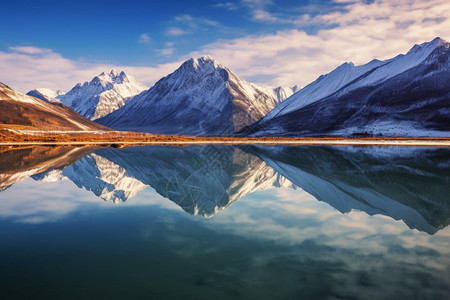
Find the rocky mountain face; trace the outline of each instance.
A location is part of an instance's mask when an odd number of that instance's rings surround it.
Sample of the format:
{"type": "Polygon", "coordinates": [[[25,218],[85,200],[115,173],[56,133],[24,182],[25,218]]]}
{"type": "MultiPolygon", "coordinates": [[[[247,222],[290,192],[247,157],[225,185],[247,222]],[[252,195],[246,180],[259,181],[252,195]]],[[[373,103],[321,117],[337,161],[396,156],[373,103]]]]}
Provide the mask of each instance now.
{"type": "Polygon", "coordinates": [[[291,95],[298,88],[279,88],[275,89],[265,86],[260,86],[250,83],[239,77],[209,56],[198,59],[191,59],[183,63],[181,67],[171,74],[157,82],[153,87],[137,96],[123,107],[103,118],[97,119],[99,123],[118,130],[126,130],[141,131],[160,134],[209,135],[230,135],[246,126],[254,123],[263,117],[279,103],[291,95]]]}
{"type": "Polygon", "coordinates": [[[374,61],[362,66],[355,66],[351,64],[345,64],[307,86],[279,105],[260,121],[241,131],[241,135],[268,136],[306,136],[329,135],[347,136],[362,135],[389,136],[450,136],[450,85],[450,63],[449,59],[450,45],[439,37],[430,42],[415,46],[405,55],[400,55],[385,61],[374,61]]]}
{"type": "Polygon", "coordinates": [[[110,129],[93,122],[83,117],[68,107],[61,104],[55,105],[46,101],[30,96],[18,92],[13,90],[4,84],[0,83],[0,123],[2,127],[14,130],[33,130],[56,131],[66,130],[69,131],[106,131],[110,129]]]}
{"type": "Polygon", "coordinates": [[[112,69],[110,73],[102,73],[98,76],[94,77],[91,81],[83,84],[78,83],[77,85],[64,95],[60,96],[59,100],[66,105],[72,108],[83,116],[91,120],[95,120],[105,116],[120,108],[129,100],[136,95],[149,88],[137,80],[133,76],[129,75],[122,71],[120,73],[112,69]]]}
{"type": "Polygon", "coordinates": [[[61,103],[59,99],[65,94],[60,90],[55,91],[47,88],[39,88],[30,91],[25,95],[28,95],[46,101],[50,103],[61,103]]]}

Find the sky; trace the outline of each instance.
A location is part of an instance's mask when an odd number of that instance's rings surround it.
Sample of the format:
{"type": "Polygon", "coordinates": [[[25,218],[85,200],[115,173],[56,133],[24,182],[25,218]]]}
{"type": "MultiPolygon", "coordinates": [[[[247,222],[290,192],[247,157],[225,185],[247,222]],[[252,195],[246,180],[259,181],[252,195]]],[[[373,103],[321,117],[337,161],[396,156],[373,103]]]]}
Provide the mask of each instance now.
{"type": "Polygon", "coordinates": [[[387,59],[408,51],[413,45],[429,41],[438,36],[450,40],[450,2],[446,0],[299,0],[235,0],[186,1],[178,0],[154,1],[115,0],[39,1],[18,0],[2,3],[2,17],[0,21],[0,81],[22,92],[44,87],[69,91],[76,83],[88,81],[102,72],[112,69],[123,70],[149,86],[175,70],[183,62],[192,57],[211,56],[240,76],[251,82],[275,86],[307,85],[321,75],[329,72],[344,62],[366,63],[375,58],[387,59]]]}

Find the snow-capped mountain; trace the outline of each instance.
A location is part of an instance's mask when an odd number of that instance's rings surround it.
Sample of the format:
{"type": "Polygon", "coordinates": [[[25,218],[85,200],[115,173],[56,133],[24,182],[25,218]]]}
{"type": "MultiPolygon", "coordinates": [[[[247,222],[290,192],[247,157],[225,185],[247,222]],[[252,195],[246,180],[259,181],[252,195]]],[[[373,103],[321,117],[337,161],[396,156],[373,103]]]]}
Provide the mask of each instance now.
{"type": "Polygon", "coordinates": [[[65,94],[60,90],[55,91],[47,88],[39,88],[30,91],[25,95],[27,95],[35,97],[41,99],[50,103],[61,103],[59,99],[65,94]]]}
{"type": "Polygon", "coordinates": [[[50,131],[54,130],[99,131],[109,131],[109,129],[99,124],[93,122],[83,117],[70,108],[62,104],[49,103],[47,101],[23,94],[13,90],[0,82],[0,124],[4,124],[6,128],[11,124],[11,129],[42,130],[50,131]]]}
{"type": "Polygon", "coordinates": [[[293,93],[295,89],[276,89],[265,86],[258,86],[248,82],[239,77],[209,56],[205,56],[199,59],[191,59],[182,64],[180,68],[171,74],[157,82],[152,88],[140,94],[120,109],[103,118],[97,120],[97,122],[115,129],[141,131],[159,134],[214,135],[229,135],[242,128],[255,122],[264,116],[280,102],[293,93]]]}
{"type": "Polygon", "coordinates": [[[94,120],[107,115],[123,106],[129,99],[149,88],[131,76],[122,71],[120,73],[112,69],[110,73],[102,73],[98,76],[94,77],[90,82],[85,82],[83,85],[79,83],[68,92],[59,98],[61,102],[70,107],[88,119],[94,120]]]}
{"type": "Polygon", "coordinates": [[[384,61],[375,60],[363,66],[355,66],[351,63],[342,65],[330,73],[319,78],[277,106],[259,122],[245,129],[242,134],[253,134],[257,136],[272,135],[288,136],[297,135],[339,135],[366,134],[392,136],[450,136],[450,116],[448,108],[450,104],[450,64],[449,60],[450,54],[449,43],[437,38],[430,42],[415,46],[406,54],[384,61]]]}
{"type": "Polygon", "coordinates": [[[295,93],[299,91],[301,88],[300,86],[296,85],[292,87],[282,87],[280,86],[272,90],[275,92],[275,93],[280,103],[291,96],[295,93]]]}

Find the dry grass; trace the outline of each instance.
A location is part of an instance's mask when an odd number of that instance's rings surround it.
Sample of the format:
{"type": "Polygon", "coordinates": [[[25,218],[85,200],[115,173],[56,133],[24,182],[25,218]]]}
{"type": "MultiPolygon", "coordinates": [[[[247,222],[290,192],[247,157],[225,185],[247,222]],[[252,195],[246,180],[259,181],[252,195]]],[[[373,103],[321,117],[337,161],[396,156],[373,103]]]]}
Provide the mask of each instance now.
{"type": "Polygon", "coordinates": [[[326,137],[259,137],[255,138],[251,137],[197,137],[177,135],[155,135],[146,133],[113,131],[93,133],[79,132],[56,133],[48,132],[36,132],[32,134],[19,134],[9,130],[0,129],[0,143],[13,143],[22,144],[27,143],[31,144],[40,143],[56,144],[61,143],[72,144],[90,144],[94,143],[119,147],[128,144],[199,144],[197,143],[212,144],[218,143],[225,144],[247,144],[251,143],[258,144],[338,144],[368,144],[372,145],[401,144],[437,145],[450,146],[450,138],[428,137],[407,138],[403,137],[387,138],[356,138],[326,137]]]}

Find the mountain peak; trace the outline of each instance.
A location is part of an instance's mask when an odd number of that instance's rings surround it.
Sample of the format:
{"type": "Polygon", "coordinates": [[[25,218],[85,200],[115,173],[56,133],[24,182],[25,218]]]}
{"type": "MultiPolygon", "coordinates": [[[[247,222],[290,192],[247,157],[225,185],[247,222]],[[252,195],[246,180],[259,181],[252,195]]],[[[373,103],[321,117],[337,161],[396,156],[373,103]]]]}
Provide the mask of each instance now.
{"type": "Polygon", "coordinates": [[[109,74],[110,74],[111,77],[115,77],[120,76],[120,73],[114,69],[112,69],[109,74]]]}
{"type": "Polygon", "coordinates": [[[96,75],[90,83],[91,84],[96,84],[96,85],[100,84],[105,85],[108,83],[119,84],[123,83],[125,79],[129,79],[128,75],[123,71],[119,72],[115,69],[111,69],[110,73],[103,72],[97,76],[96,75]]]}
{"type": "Polygon", "coordinates": [[[219,67],[222,68],[225,68],[221,65],[213,58],[210,56],[206,55],[196,59],[198,58],[191,58],[183,64],[185,64],[189,66],[191,66],[196,70],[205,70],[215,69],[219,67]]]}
{"type": "Polygon", "coordinates": [[[206,55],[201,57],[197,60],[204,63],[210,63],[208,62],[215,63],[216,63],[216,60],[212,57],[208,55],[206,55]]]}
{"type": "Polygon", "coordinates": [[[12,90],[11,89],[8,85],[7,85],[1,82],[0,83],[0,88],[4,88],[12,90]]]}
{"type": "Polygon", "coordinates": [[[351,68],[355,66],[354,63],[350,61],[351,62],[345,62],[339,66],[338,65],[337,69],[350,68],[351,68]]]}
{"type": "Polygon", "coordinates": [[[126,73],[123,71],[120,72],[115,69],[111,69],[109,73],[103,72],[99,74],[100,75],[94,77],[94,78],[96,77],[103,78],[107,80],[110,78],[113,78],[126,76],[126,73]]]}
{"type": "Polygon", "coordinates": [[[407,52],[409,53],[418,52],[422,50],[430,48],[433,49],[439,46],[444,45],[449,43],[443,39],[439,37],[435,37],[432,41],[421,43],[423,44],[416,44],[407,52]]]}
{"type": "Polygon", "coordinates": [[[210,56],[204,56],[199,58],[191,58],[183,63],[178,69],[160,80],[150,89],[139,95],[133,101],[116,112],[98,121],[102,124],[107,124],[116,128],[130,128],[134,130],[165,134],[212,135],[229,135],[246,126],[259,120],[278,103],[293,94],[291,89],[275,89],[271,87],[254,85],[241,78],[226,67],[220,64],[210,56]]]}
{"type": "Polygon", "coordinates": [[[28,92],[26,95],[32,96],[53,104],[56,103],[60,103],[59,99],[64,93],[60,90],[55,91],[47,88],[38,88],[28,92]]]}
{"type": "Polygon", "coordinates": [[[99,75],[94,77],[90,82],[86,81],[83,85],[79,84],[66,94],[62,96],[60,100],[66,105],[69,106],[85,117],[93,120],[102,117],[123,106],[127,100],[140,93],[144,90],[148,88],[132,76],[127,74],[123,71],[118,71],[112,68],[109,73],[103,72],[99,75]]]}
{"type": "Polygon", "coordinates": [[[446,45],[447,45],[450,43],[446,41],[446,40],[439,37],[437,37],[432,41],[437,41],[437,46],[446,45]]]}

